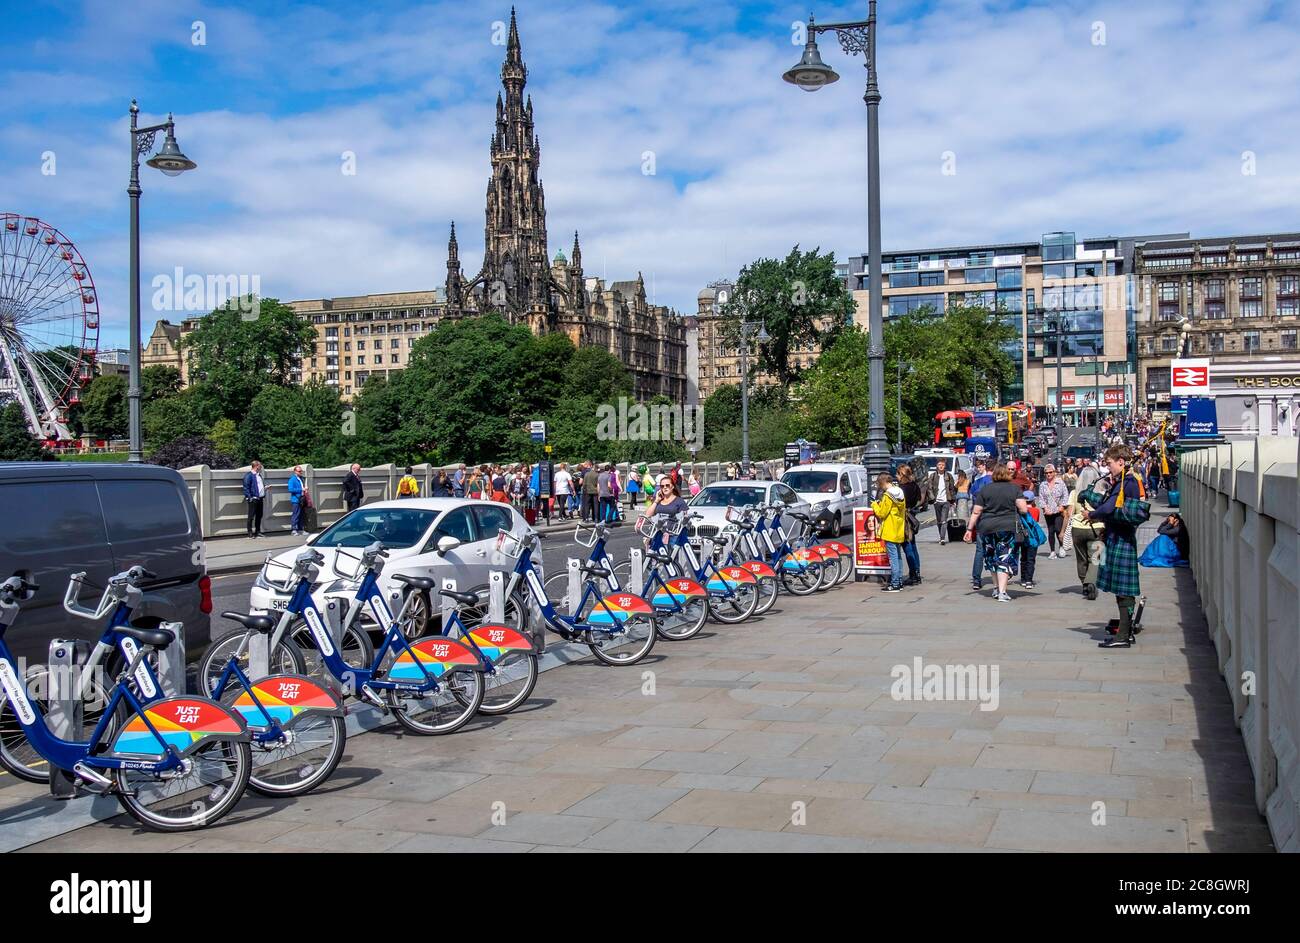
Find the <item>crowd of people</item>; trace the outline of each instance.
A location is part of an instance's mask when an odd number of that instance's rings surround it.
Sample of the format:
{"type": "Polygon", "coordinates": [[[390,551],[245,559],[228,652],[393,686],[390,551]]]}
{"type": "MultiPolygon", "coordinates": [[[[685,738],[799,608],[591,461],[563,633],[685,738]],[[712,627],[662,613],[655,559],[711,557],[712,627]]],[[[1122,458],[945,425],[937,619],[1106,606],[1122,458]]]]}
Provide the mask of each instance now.
{"type": "MultiPolygon", "coordinates": [[[[1114,595],[1119,616],[1111,621],[1103,647],[1131,647],[1140,628],[1140,590],[1137,530],[1150,513],[1149,501],[1168,481],[1159,454],[1134,451],[1129,445],[1113,444],[1095,462],[1079,458],[1037,466],[1034,459],[975,462],[972,474],[949,472],[943,460],[919,483],[909,465],[900,466],[896,475],[878,475],[872,505],[891,568],[883,592],[896,593],[922,583],[918,509],[933,505],[940,545],[958,538],[974,546],[971,574],[971,590],[982,593],[988,579],[993,600],[1012,602],[1008,588],[1015,579],[1023,589],[1033,589],[1040,552],[1045,547],[1047,559],[1064,559],[1073,553],[1083,596],[1094,601],[1102,593],[1114,595]]],[[[1159,534],[1171,541],[1157,566],[1186,565],[1189,544],[1184,523],[1173,513],[1160,525],[1159,534]]]]}

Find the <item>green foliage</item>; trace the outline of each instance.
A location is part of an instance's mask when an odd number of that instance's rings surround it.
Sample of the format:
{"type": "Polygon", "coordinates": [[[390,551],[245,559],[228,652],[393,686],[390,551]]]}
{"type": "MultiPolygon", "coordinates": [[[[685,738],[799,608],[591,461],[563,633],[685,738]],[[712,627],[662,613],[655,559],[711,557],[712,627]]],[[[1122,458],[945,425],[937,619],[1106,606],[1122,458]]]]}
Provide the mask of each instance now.
{"type": "Polygon", "coordinates": [[[141,387],[143,399],[148,401],[177,394],[181,391],[181,377],[180,372],[177,368],[165,365],[152,365],[142,368],[141,373],[141,387]]]}
{"type": "Polygon", "coordinates": [[[142,431],[145,442],[152,449],[157,449],[178,438],[206,436],[211,426],[203,418],[200,407],[200,398],[191,391],[185,393],[163,397],[145,402],[142,411],[142,431]]]}
{"type": "Polygon", "coordinates": [[[855,326],[842,332],[821,354],[815,365],[805,372],[797,389],[800,430],[803,438],[816,442],[825,450],[865,444],[869,430],[868,333],[855,326]]]}
{"type": "MultiPolygon", "coordinates": [[[[191,383],[203,384],[219,406],[218,415],[208,417],[209,424],[219,417],[242,417],[265,385],[288,386],[297,357],[311,348],[315,337],[314,327],[303,320],[289,307],[272,298],[260,299],[257,318],[246,319],[237,298],[199,320],[198,327],[182,339],[182,354],[190,359],[191,383]]],[[[249,300],[244,298],[243,303],[247,309],[249,300]]]]}
{"type": "Polygon", "coordinates": [[[73,426],[99,439],[124,438],[128,433],[128,410],[127,397],[128,383],[125,377],[114,375],[104,375],[92,379],[80,392],[80,402],[71,418],[73,426]]]}
{"type": "Polygon", "coordinates": [[[235,456],[238,452],[238,435],[236,423],[232,419],[223,418],[214,423],[208,437],[216,450],[227,455],[235,456]]]}
{"type": "Polygon", "coordinates": [[[791,354],[814,345],[824,346],[846,325],[852,322],[855,305],[851,294],[836,275],[834,253],[820,254],[819,249],[802,252],[797,244],[784,259],[759,259],[742,269],[731,297],[723,307],[722,316],[730,322],[726,330],[733,344],[739,342],[739,321],[761,322],[771,339],[761,344],[751,343],[751,350],[757,349],[758,369],[775,377],[783,387],[797,380],[800,370],[791,363],[791,354]]]}
{"type": "Polygon", "coordinates": [[[233,457],[217,449],[212,440],[199,436],[187,436],[172,440],[152,453],[148,459],[149,463],[176,469],[181,469],[198,465],[206,465],[215,469],[229,469],[237,467],[233,457]]]}
{"type": "Polygon", "coordinates": [[[44,448],[40,440],[30,434],[27,428],[25,414],[21,405],[15,401],[0,407],[0,461],[38,461],[52,458],[51,454],[44,448]]]}
{"type": "Polygon", "coordinates": [[[299,387],[265,386],[254,398],[244,419],[239,426],[239,453],[246,462],[257,458],[270,468],[289,467],[302,462],[320,466],[342,464],[344,454],[342,417],[343,407],[336,388],[317,383],[299,387]]]}
{"type": "MultiPolygon", "coordinates": [[[[783,455],[786,443],[795,439],[800,433],[799,418],[793,410],[782,408],[764,409],[750,411],[749,436],[749,448],[751,461],[775,458],[783,455]]],[[[706,450],[698,455],[701,461],[739,461],[743,454],[742,426],[738,423],[717,436],[706,450]]]]}

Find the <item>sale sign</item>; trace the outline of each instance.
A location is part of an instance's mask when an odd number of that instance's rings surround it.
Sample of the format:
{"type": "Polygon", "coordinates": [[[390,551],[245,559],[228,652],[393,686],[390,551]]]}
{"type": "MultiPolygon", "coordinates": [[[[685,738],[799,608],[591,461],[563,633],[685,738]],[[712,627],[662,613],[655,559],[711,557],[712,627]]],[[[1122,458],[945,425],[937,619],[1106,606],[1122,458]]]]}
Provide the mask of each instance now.
{"type": "Polygon", "coordinates": [[[854,546],[855,570],[857,574],[874,575],[888,575],[891,571],[884,541],[879,537],[879,523],[872,508],[855,508],[854,513],[854,546]]]}
{"type": "Polygon", "coordinates": [[[1123,404],[1124,398],[1124,390],[1120,389],[1105,389],[1103,392],[1103,401],[1105,406],[1118,406],[1123,404]]]}
{"type": "Polygon", "coordinates": [[[1210,360],[1205,358],[1195,358],[1191,359],[1173,359],[1171,370],[1171,395],[1205,395],[1209,393],[1210,387],[1208,371],[1210,360]]]}
{"type": "Polygon", "coordinates": [[[1072,407],[1076,406],[1076,394],[1074,390],[1062,390],[1060,393],[1060,405],[1063,407],[1072,407]]]}

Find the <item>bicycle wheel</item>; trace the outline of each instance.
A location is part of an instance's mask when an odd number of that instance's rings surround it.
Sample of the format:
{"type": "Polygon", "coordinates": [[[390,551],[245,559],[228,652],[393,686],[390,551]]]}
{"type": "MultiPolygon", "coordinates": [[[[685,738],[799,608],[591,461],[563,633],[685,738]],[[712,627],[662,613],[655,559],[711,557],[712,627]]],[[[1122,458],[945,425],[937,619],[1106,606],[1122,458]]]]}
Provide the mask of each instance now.
{"type": "MultiPolygon", "coordinates": [[[[367,631],[355,623],[344,628],[339,639],[338,652],[347,667],[356,670],[370,669],[374,658],[374,648],[367,631]]],[[[290,641],[297,646],[305,665],[299,672],[316,676],[330,676],[331,672],[325,665],[309,627],[301,620],[291,626],[285,637],[285,641],[290,641]]],[[[271,673],[282,673],[274,666],[271,673]]]]}
{"type": "MultiPolygon", "coordinates": [[[[692,638],[701,631],[707,619],[708,613],[707,599],[703,598],[681,600],[676,608],[669,606],[655,607],[659,617],[657,628],[659,635],[665,639],[677,641],[692,638]]],[[[614,571],[620,586],[626,587],[630,586],[631,568],[631,561],[623,561],[615,566],[614,571]]]]}
{"type": "Polygon", "coordinates": [[[388,690],[386,694],[390,708],[401,725],[412,732],[423,735],[441,735],[451,733],[463,726],[479,710],[484,694],[483,675],[478,671],[455,671],[443,676],[436,690],[422,691],[408,691],[388,690]]]}
{"type": "MultiPolygon", "coordinates": [[[[220,636],[210,644],[198,664],[197,675],[200,691],[207,696],[212,697],[223,674],[232,656],[246,676],[249,670],[249,630],[240,628],[220,636]]],[[[305,661],[299,647],[286,637],[271,655],[269,669],[269,674],[305,674],[305,661]]]]}
{"type": "Polygon", "coordinates": [[[788,555],[779,562],[777,567],[783,588],[793,595],[802,597],[810,595],[816,591],[820,584],[820,566],[815,563],[805,563],[801,566],[787,568],[786,563],[797,563],[788,555]]]}
{"type": "Polygon", "coordinates": [[[141,770],[117,769],[112,771],[118,801],[129,814],[146,827],[165,832],[187,831],[213,824],[229,812],[241,798],[248,784],[252,766],[249,743],[215,740],[208,743],[186,757],[187,767],[175,775],[163,777],[141,770]]]}
{"type": "MultiPolygon", "coordinates": [[[[544,584],[544,590],[548,598],[557,612],[566,615],[571,615],[571,604],[568,597],[568,577],[567,572],[558,572],[547,578],[544,584]]],[[[591,593],[579,613],[574,614],[578,622],[585,621],[596,602],[597,596],[591,593]]],[[[618,566],[631,566],[625,563],[617,565],[614,572],[618,573],[618,566]]],[[[580,584],[579,592],[580,598],[583,591],[580,584]]]]}
{"type": "MultiPolygon", "coordinates": [[[[488,622],[490,588],[485,583],[467,590],[478,598],[478,604],[458,607],[459,618],[467,630],[488,622]]],[[[523,599],[517,589],[504,599],[504,611],[503,618],[495,623],[504,625],[526,634],[527,610],[523,599]]]]}
{"type": "Polygon", "coordinates": [[[597,659],[608,665],[621,666],[634,664],[644,658],[653,648],[658,633],[656,627],[658,617],[637,613],[628,616],[625,620],[613,627],[601,627],[585,626],[588,636],[588,646],[597,659]]]}
{"type": "Polygon", "coordinates": [[[709,596],[709,615],[719,622],[726,624],[736,624],[744,621],[754,614],[758,605],[760,593],[757,581],[750,583],[736,583],[731,589],[731,595],[722,597],[709,596]]]}
{"type": "Polygon", "coordinates": [[[508,652],[492,666],[492,670],[482,675],[483,699],[478,709],[481,713],[494,716],[509,713],[529,698],[536,684],[538,676],[538,661],[536,653],[516,650],[508,652]]]}
{"type": "Polygon", "coordinates": [[[764,577],[759,579],[758,603],[755,609],[755,614],[763,614],[770,610],[776,603],[780,587],[780,581],[774,577],[764,577]]]}
{"type": "MultiPolygon", "coordinates": [[[[0,766],[16,777],[25,781],[40,784],[49,783],[49,764],[30,744],[7,695],[0,695],[0,766]]],[[[109,697],[98,672],[92,679],[87,698],[82,705],[82,729],[71,731],[68,740],[87,741],[102,717],[109,697]]],[[[48,665],[30,665],[25,674],[27,692],[30,700],[39,705],[41,716],[48,718],[50,713],[48,665]]]]}
{"type": "MultiPolygon", "coordinates": [[[[282,738],[259,741],[255,738],[250,744],[252,768],[248,786],[259,794],[270,796],[297,796],[306,794],[328,779],[340,762],[346,745],[346,726],[344,718],[317,714],[306,716],[291,728],[282,732],[282,738]]],[[[223,696],[222,701],[229,708],[243,689],[237,685],[223,696]]]]}

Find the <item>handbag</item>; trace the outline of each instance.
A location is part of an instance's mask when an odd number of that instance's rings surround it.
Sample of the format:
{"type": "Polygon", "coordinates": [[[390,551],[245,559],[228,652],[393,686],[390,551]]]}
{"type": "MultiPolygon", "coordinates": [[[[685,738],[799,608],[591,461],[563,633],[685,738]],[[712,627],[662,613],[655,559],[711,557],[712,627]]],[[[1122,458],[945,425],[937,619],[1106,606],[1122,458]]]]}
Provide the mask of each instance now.
{"type": "Polygon", "coordinates": [[[1040,546],[1047,541],[1046,532],[1036,520],[1028,513],[1019,514],[1018,539],[1029,546],[1035,548],[1040,546]]]}

